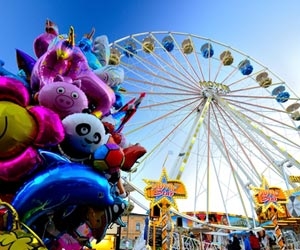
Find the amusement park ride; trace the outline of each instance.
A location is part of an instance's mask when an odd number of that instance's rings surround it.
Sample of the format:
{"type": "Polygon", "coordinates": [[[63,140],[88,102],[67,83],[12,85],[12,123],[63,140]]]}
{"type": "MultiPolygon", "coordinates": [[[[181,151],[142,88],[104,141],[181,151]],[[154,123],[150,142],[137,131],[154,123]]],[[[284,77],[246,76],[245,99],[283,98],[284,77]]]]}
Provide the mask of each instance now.
{"type": "MultiPolygon", "coordinates": [[[[299,156],[300,106],[299,98],[281,78],[253,58],[227,45],[196,35],[178,32],[147,32],[128,36],[110,43],[104,35],[94,38],[95,29],[76,43],[74,34],[75,30],[71,27],[68,34],[59,34],[57,27],[47,20],[45,33],[35,40],[36,59],[19,50],[17,54],[18,64],[21,74],[13,74],[0,66],[0,104],[1,118],[4,122],[0,123],[0,150],[4,152],[0,157],[0,175],[2,200],[0,246],[6,249],[26,238],[26,244],[37,249],[45,249],[59,245],[72,250],[90,246],[90,239],[102,240],[109,225],[115,223],[126,226],[119,218],[129,205],[127,199],[150,211],[148,236],[143,247],[152,245],[152,249],[203,249],[201,238],[192,240],[183,233],[182,228],[188,228],[196,232],[226,235],[230,232],[272,230],[276,238],[277,246],[283,249],[288,247],[288,235],[300,234],[300,160],[299,156]],[[136,191],[127,194],[124,185],[136,191]],[[161,243],[156,238],[157,232],[161,232],[161,243]],[[21,115],[23,123],[16,117],[15,112],[21,115]],[[12,130],[9,126],[11,118],[14,122],[12,130]],[[187,248],[185,242],[191,242],[187,248]]],[[[293,247],[299,248],[294,239],[293,247]]]]}
{"type": "Polygon", "coordinates": [[[193,222],[188,225],[192,227],[196,224],[213,226],[214,230],[227,228],[231,230],[275,230],[278,244],[284,248],[281,228],[291,229],[299,234],[299,215],[298,211],[299,195],[298,181],[299,171],[299,145],[295,144],[294,138],[299,138],[299,98],[282,79],[254,59],[237,50],[212,40],[194,35],[174,32],[147,32],[126,37],[111,44],[113,51],[123,51],[120,62],[125,70],[125,78],[123,84],[127,86],[128,94],[140,89],[148,96],[139,108],[139,112],[124,131],[133,139],[135,134],[147,145],[148,153],[136,166],[137,174],[154,175],[153,171],[146,171],[147,166],[152,169],[157,162],[164,162],[164,158],[170,151],[179,153],[169,168],[171,177],[186,184],[194,199],[187,202],[194,205],[193,209],[177,216],[193,222]],[[242,220],[236,215],[229,215],[229,203],[239,207],[244,216],[242,220]],[[219,214],[217,222],[210,223],[208,219],[210,214],[219,214]],[[218,200],[218,210],[211,210],[213,201],[218,200]],[[220,218],[227,217],[228,225],[223,225],[220,218]],[[198,207],[200,203],[205,203],[201,210],[198,207]],[[216,213],[211,211],[225,211],[216,213]],[[187,219],[184,215],[191,215],[187,219]],[[154,134],[157,141],[153,140],[154,134]]]}

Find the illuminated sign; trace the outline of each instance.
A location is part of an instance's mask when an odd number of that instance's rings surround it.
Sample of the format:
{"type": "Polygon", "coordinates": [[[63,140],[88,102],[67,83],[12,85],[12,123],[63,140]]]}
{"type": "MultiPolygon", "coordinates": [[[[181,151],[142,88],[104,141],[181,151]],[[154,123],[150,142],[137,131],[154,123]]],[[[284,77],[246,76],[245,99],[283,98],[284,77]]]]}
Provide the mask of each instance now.
{"type": "Polygon", "coordinates": [[[177,180],[171,180],[169,179],[165,168],[163,168],[160,180],[157,181],[153,180],[149,180],[145,179],[144,182],[145,181],[147,185],[144,190],[145,197],[149,200],[150,200],[152,204],[151,205],[152,207],[156,205],[163,204],[163,203],[169,206],[173,206],[176,210],[177,209],[177,205],[174,199],[182,198],[180,199],[186,198],[186,190],[185,186],[181,181],[177,180]]]}
{"type": "Polygon", "coordinates": [[[281,205],[288,203],[286,202],[288,202],[286,193],[280,188],[278,187],[270,187],[267,181],[263,175],[262,179],[262,183],[260,187],[251,187],[251,188],[254,192],[253,198],[257,207],[262,209],[262,212],[266,212],[270,207],[276,208],[279,211],[283,213],[285,212],[285,207],[281,205]]]}

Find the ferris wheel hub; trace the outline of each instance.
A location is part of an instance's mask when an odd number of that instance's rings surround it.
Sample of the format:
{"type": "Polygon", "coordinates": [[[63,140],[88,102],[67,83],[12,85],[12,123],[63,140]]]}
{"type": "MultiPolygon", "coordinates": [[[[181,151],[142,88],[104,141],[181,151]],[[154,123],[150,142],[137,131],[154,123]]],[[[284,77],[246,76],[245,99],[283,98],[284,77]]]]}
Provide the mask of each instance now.
{"type": "Polygon", "coordinates": [[[226,85],[219,83],[211,81],[200,81],[199,83],[202,89],[203,93],[205,93],[205,96],[207,96],[207,93],[211,93],[211,95],[218,94],[226,94],[230,92],[230,88],[226,85]]]}

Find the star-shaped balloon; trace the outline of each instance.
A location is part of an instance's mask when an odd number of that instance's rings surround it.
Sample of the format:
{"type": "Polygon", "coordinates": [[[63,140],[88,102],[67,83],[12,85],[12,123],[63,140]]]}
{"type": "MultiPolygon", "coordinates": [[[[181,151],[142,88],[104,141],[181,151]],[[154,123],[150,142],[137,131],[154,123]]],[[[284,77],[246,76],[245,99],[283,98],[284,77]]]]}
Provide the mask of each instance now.
{"type": "Polygon", "coordinates": [[[144,190],[145,196],[147,199],[151,201],[151,207],[158,205],[160,206],[165,205],[168,207],[172,206],[173,207],[177,210],[178,210],[177,205],[175,199],[183,199],[187,197],[186,189],[184,184],[179,180],[173,180],[169,179],[165,168],[164,167],[159,181],[144,179],[144,180],[147,185],[144,190]]]}
{"type": "Polygon", "coordinates": [[[288,202],[286,193],[280,188],[278,187],[271,187],[264,176],[262,176],[262,183],[260,187],[250,187],[254,192],[254,193],[253,197],[256,205],[262,209],[262,212],[266,212],[270,207],[276,208],[279,211],[283,213],[285,212],[285,207],[282,205],[287,203],[288,202]]]}

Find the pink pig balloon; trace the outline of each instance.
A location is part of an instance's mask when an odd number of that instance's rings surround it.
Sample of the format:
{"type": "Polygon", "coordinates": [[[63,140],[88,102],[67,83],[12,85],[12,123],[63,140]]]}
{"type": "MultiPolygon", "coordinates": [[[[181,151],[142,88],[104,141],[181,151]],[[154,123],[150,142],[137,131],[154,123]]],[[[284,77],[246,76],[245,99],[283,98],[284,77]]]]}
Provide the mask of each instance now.
{"type": "Polygon", "coordinates": [[[55,81],[42,87],[38,94],[38,101],[40,105],[48,108],[55,112],[59,115],[61,119],[71,114],[78,113],[82,112],[82,110],[88,108],[88,100],[86,95],[81,89],[81,80],[76,80],[73,82],[66,82],[62,76],[56,76],[55,81]]]}

